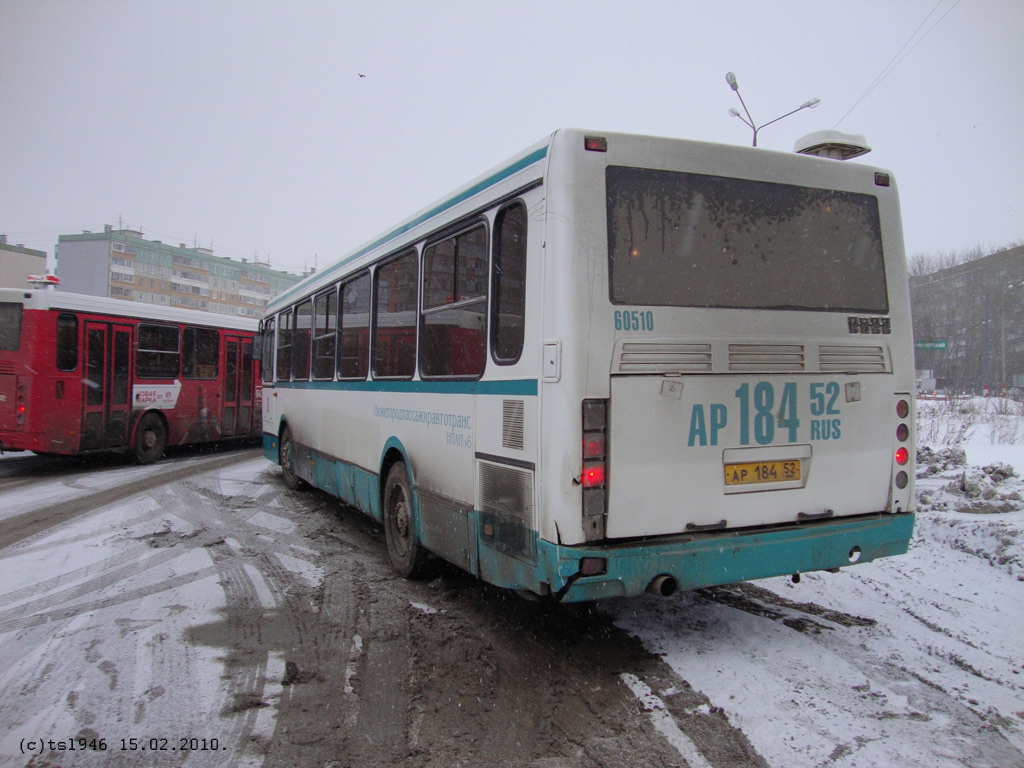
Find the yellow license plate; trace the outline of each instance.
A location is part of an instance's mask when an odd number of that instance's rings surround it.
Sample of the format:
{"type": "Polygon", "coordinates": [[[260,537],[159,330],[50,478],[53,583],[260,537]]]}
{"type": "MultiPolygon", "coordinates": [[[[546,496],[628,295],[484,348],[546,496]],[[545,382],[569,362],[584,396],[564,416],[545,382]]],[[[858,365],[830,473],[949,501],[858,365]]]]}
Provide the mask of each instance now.
{"type": "Polygon", "coordinates": [[[724,477],[726,486],[772,483],[792,482],[801,480],[801,463],[798,459],[797,460],[771,461],[744,463],[726,464],[724,468],[725,473],[724,477]]]}

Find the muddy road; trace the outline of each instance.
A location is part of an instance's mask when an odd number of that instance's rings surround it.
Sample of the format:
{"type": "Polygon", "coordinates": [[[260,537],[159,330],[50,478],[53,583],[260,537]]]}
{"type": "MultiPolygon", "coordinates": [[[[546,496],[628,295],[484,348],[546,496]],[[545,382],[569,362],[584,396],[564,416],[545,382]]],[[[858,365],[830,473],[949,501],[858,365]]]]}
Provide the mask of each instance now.
{"type": "Polygon", "coordinates": [[[1,536],[0,650],[7,662],[0,672],[0,764],[14,766],[496,766],[767,766],[725,716],[599,609],[532,600],[484,585],[457,570],[441,566],[430,581],[403,581],[390,572],[380,527],[321,493],[286,491],[275,468],[251,451],[183,458],[151,468],[40,466],[0,472],[1,536]]]}

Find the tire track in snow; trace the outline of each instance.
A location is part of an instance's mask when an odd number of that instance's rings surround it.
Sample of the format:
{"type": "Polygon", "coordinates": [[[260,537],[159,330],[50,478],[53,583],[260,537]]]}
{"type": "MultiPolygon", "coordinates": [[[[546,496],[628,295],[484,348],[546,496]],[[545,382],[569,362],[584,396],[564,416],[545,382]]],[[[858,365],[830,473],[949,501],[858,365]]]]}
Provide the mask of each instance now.
{"type": "Polygon", "coordinates": [[[91,512],[100,510],[107,505],[120,501],[130,496],[157,488],[175,480],[181,472],[207,472],[251,459],[259,454],[258,448],[224,456],[204,457],[188,462],[185,467],[175,463],[152,471],[142,478],[124,483],[115,487],[91,492],[84,490],[73,499],[37,508],[5,519],[0,527],[0,550],[13,545],[55,526],[60,525],[75,517],[91,512]]]}

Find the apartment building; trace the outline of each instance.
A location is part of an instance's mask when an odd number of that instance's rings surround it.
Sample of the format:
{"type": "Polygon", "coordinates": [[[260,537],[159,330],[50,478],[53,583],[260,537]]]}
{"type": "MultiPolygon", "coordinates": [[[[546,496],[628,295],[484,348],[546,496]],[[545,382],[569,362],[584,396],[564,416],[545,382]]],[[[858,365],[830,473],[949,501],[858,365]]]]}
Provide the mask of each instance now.
{"type": "Polygon", "coordinates": [[[30,276],[45,274],[47,270],[47,255],[44,251],[40,251],[9,243],[6,235],[0,234],[0,287],[17,288],[27,288],[26,280],[30,276]]]}
{"type": "Polygon", "coordinates": [[[102,231],[59,236],[56,252],[56,274],[61,280],[58,290],[256,318],[262,317],[263,309],[272,298],[300,280],[302,276],[272,269],[265,264],[217,256],[208,248],[190,247],[181,242],[176,246],[145,238],[140,230],[116,229],[107,224],[102,231]]]}
{"type": "Polygon", "coordinates": [[[997,392],[1011,388],[1024,389],[1024,246],[1016,246],[948,268],[910,278],[911,299],[916,351],[916,369],[932,371],[938,387],[958,392],[997,392]]]}

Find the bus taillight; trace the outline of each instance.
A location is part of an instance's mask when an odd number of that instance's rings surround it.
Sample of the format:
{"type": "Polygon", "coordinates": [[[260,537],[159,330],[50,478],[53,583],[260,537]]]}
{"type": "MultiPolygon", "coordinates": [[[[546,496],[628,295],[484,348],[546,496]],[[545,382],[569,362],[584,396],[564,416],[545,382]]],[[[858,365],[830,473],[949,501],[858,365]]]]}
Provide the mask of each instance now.
{"type": "Polygon", "coordinates": [[[600,399],[587,399],[582,402],[582,462],[580,483],[583,491],[583,526],[587,541],[604,538],[606,505],[607,461],[608,452],[607,435],[607,401],[600,399]]]}
{"type": "Polygon", "coordinates": [[[583,455],[584,459],[599,457],[603,457],[606,451],[605,446],[605,437],[604,432],[584,432],[583,439],[583,455]]]}
{"type": "Polygon", "coordinates": [[[25,414],[27,410],[27,390],[24,381],[19,381],[17,385],[16,396],[16,405],[17,423],[21,426],[25,421],[25,414]]]}
{"type": "Polygon", "coordinates": [[[599,462],[585,462],[583,466],[582,481],[582,485],[584,489],[597,488],[603,488],[605,484],[605,470],[604,461],[599,462]]]}
{"type": "MultiPolygon", "coordinates": [[[[906,443],[909,439],[911,431],[909,421],[911,414],[911,404],[909,398],[901,397],[896,403],[896,416],[901,420],[897,423],[896,432],[897,443],[906,443]]],[[[897,489],[902,490],[907,488],[910,479],[907,471],[900,469],[907,466],[910,461],[911,457],[908,447],[900,444],[896,449],[894,457],[898,470],[895,475],[894,481],[897,489]]]]}

